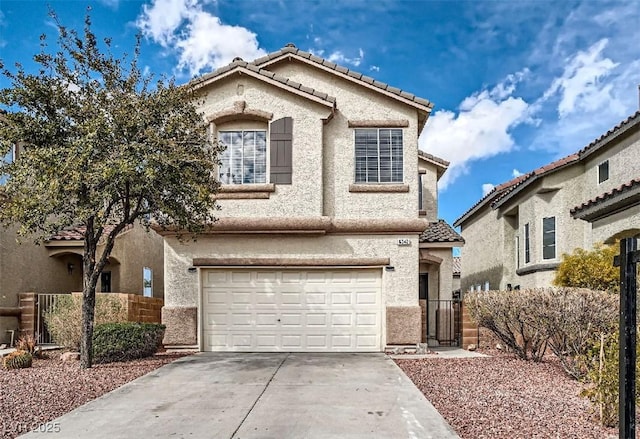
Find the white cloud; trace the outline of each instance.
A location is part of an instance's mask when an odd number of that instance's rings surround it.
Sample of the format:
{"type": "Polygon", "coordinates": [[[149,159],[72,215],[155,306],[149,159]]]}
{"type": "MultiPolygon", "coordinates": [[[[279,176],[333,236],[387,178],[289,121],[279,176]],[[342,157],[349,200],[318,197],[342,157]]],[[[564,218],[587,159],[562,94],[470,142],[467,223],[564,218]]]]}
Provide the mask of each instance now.
{"type": "Polygon", "coordinates": [[[560,119],[578,111],[592,111],[602,108],[603,102],[619,107],[623,106],[612,95],[612,84],[607,82],[603,81],[619,64],[608,58],[603,58],[603,52],[608,43],[606,37],[594,44],[585,51],[580,51],[567,61],[562,76],[555,79],[542,97],[542,102],[559,93],[560,97],[557,109],[560,119]]]}
{"type": "Polygon", "coordinates": [[[512,172],[512,176],[515,178],[519,177],[525,174],[523,173],[517,169],[514,168],[512,172]]]}
{"type": "MultiPolygon", "coordinates": [[[[345,56],[343,52],[339,50],[334,51],[329,55],[327,59],[332,62],[339,64],[347,64],[352,65],[356,67],[360,66],[361,63],[364,57],[364,51],[360,48],[358,51],[358,56],[353,57],[349,57],[345,56]]],[[[323,53],[323,50],[317,50],[316,53],[323,53]]]]}
{"type": "Polygon", "coordinates": [[[380,67],[376,65],[371,65],[369,69],[371,71],[379,72],[380,71],[380,67]]]}
{"type": "Polygon", "coordinates": [[[496,186],[490,183],[486,183],[482,185],[482,193],[483,197],[485,196],[492,191],[495,187],[496,186]]]}
{"type": "Polygon", "coordinates": [[[450,161],[449,169],[438,184],[443,189],[468,171],[468,163],[511,151],[516,146],[510,130],[523,123],[531,123],[529,104],[519,97],[512,96],[517,82],[526,77],[528,71],[524,70],[508,77],[490,90],[484,89],[464,99],[457,114],[447,110],[440,110],[431,116],[418,141],[421,149],[450,161]]]}
{"type": "Polygon", "coordinates": [[[178,54],[178,70],[188,70],[191,75],[196,75],[207,69],[214,69],[227,64],[237,57],[250,61],[267,53],[259,47],[256,34],[241,26],[234,26],[222,23],[220,18],[204,10],[204,6],[211,1],[185,0],[153,0],[152,5],[143,5],[143,11],[135,22],[145,36],[178,54]]]}

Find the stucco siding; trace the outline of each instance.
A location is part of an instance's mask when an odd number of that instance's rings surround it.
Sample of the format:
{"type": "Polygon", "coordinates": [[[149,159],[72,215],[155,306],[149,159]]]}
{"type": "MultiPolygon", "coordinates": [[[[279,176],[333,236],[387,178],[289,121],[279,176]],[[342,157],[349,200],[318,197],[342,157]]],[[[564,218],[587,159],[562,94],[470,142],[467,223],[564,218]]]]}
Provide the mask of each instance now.
{"type": "Polygon", "coordinates": [[[295,62],[270,65],[269,70],[338,98],[337,113],[324,129],[325,161],[325,214],[343,218],[417,216],[418,205],[417,168],[418,159],[417,150],[418,140],[417,111],[404,104],[329,73],[295,62]],[[354,138],[354,128],[349,128],[348,120],[408,120],[408,127],[403,128],[403,183],[409,185],[409,191],[401,193],[349,193],[349,185],[353,184],[355,179],[354,138]],[[382,204],[386,209],[379,209],[382,204]]]}
{"type": "Polygon", "coordinates": [[[640,176],[640,132],[635,132],[612,147],[604,148],[596,153],[592,154],[584,163],[584,177],[581,197],[574,205],[578,205],[584,202],[620,186],[640,176]],[[601,183],[598,183],[598,165],[607,160],[609,161],[609,179],[601,183]]]}
{"type": "Polygon", "coordinates": [[[471,286],[482,285],[487,281],[492,285],[499,285],[503,276],[503,241],[501,221],[496,211],[490,209],[490,207],[485,207],[482,214],[476,216],[461,227],[461,233],[465,241],[465,246],[461,250],[461,291],[468,291],[471,286]]]}
{"type": "Polygon", "coordinates": [[[640,204],[630,208],[594,222],[592,225],[592,241],[596,243],[600,242],[611,243],[615,238],[640,236],[640,204]]]}
{"type": "Polygon", "coordinates": [[[407,246],[397,246],[397,239],[406,235],[363,236],[359,235],[337,235],[312,237],[259,235],[260,236],[214,236],[200,237],[197,242],[181,243],[172,237],[165,237],[165,268],[166,272],[165,297],[165,306],[176,307],[198,306],[199,284],[197,273],[187,271],[193,264],[193,258],[316,258],[339,257],[355,258],[388,257],[393,271],[383,270],[383,298],[386,306],[418,306],[418,258],[417,235],[411,239],[415,245],[407,246]]]}
{"type": "MultiPolygon", "coordinates": [[[[220,216],[245,216],[249,210],[253,215],[262,217],[277,216],[322,216],[322,189],[323,173],[322,159],[323,121],[330,113],[330,109],[274,86],[247,76],[235,76],[215,84],[215,87],[203,91],[206,95],[204,103],[199,109],[207,116],[232,108],[237,101],[245,101],[247,108],[273,113],[272,122],[284,117],[293,117],[292,184],[288,185],[280,184],[275,186],[275,192],[271,193],[268,199],[222,199],[217,201],[221,207],[220,216]],[[238,94],[240,88],[242,93],[238,94]]],[[[239,120],[218,125],[212,124],[214,136],[219,130],[267,128],[267,122],[243,121],[239,120]]],[[[269,149],[269,134],[267,130],[267,152],[269,149]]],[[[267,165],[267,176],[270,171],[267,165]]]]}

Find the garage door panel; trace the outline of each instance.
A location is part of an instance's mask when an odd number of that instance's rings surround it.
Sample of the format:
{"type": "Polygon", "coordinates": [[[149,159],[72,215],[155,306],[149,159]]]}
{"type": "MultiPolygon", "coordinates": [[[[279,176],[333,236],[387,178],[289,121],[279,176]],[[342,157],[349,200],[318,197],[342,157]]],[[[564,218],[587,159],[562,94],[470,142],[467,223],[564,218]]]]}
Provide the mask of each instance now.
{"type": "Polygon", "coordinates": [[[370,269],[318,270],[233,270],[212,269],[203,271],[203,316],[202,323],[204,350],[225,351],[311,351],[315,352],[336,351],[380,351],[381,327],[381,270],[370,269]]]}

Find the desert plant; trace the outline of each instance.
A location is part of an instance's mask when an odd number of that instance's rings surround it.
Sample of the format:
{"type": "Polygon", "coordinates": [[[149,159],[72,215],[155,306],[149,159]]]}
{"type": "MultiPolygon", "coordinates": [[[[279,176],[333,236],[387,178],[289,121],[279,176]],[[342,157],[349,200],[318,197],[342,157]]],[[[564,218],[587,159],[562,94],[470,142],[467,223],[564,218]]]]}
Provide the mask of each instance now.
{"type": "Polygon", "coordinates": [[[466,295],[465,304],[471,316],[479,326],[487,328],[517,355],[524,359],[540,360],[547,346],[559,359],[566,372],[574,378],[581,378],[586,371],[581,365],[576,362],[576,357],[585,353],[590,347],[593,334],[608,330],[616,322],[618,314],[618,296],[605,292],[571,288],[547,288],[516,291],[473,292],[466,295]]]}
{"type": "Polygon", "coordinates": [[[38,358],[42,358],[43,353],[38,344],[37,336],[35,336],[28,334],[19,338],[16,344],[16,350],[23,350],[29,352],[33,357],[38,358]]]}
{"type": "Polygon", "coordinates": [[[613,266],[613,260],[619,251],[617,245],[610,245],[596,244],[593,250],[588,251],[580,248],[574,250],[572,254],[563,254],[561,262],[557,270],[553,285],[571,287],[586,288],[594,290],[617,292],[619,291],[619,269],[613,266]]]}
{"type": "Polygon", "coordinates": [[[13,369],[28,368],[32,366],[33,356],[29,352],[22,350],[17,350],[12,352],[3,358],[2,363],[4,368],[8,370],[13,369]]]}
{"type": "Polygon", "coordinates": [[[619,305],[619,296],[607,292],[570,288],[549,288],[532,291],[531,303],[527,310],[531,316],[530,321],[537,325],[538,329],[548,337],[548,347],[559,360],[566,373],[572,377],[578,379],[582,378],[586,372],[585,368],[576,361],[577,357],[586,353],[591,347],[594,334],[609,330],[617,322],[619,305]]]}
{"type": "MultiPolygon", "coordinates": [[[[618,426],[619,378],[619,334],[616,327],[609,331],[596,334],[591,338],[590,348],[582,355],[578,356],[578,361],[587,369],[586,380],[589,384],[580,394],[589,399],[601,423],[606,426],[613,427],[618,426]]],[[[636,376],[640,376],[640,364],[636,361],[636,376]]],[[[636,343],[636,354],[640,357],[640,343],[636,343]]],[[[635,402],[640,403],[638,390],[636,386],[635,402]]]]}
{"type": "Polygon", "coordinates": [[[94,329],[93,349],[94,361],[97,363],[106,363],[120,361],[126,361],[150,356],[156,353],[161,343],[165,329],[164,325],[153,323],[138,323],[126,322],[124,323],[112,323],[97,325],[94,329]]]}
{"type": "MultiPolygon", "coordinates": [[[[56,343],[76,351],[79,349],[80,343],[82,336],[82,295],[62,295],[58,296],[53,307],[44,314],[45,323],[48,329],[56,343]]],[[[95,324],[100,324],[116,322],[122,322],[127,320],[127,313],[121,297],[113,295],[101,294],[96,297],[95,316],[95,324]]]]}
{"type": "Polygon", "coordinates": [[[535,290],[523,290],[521,291],[496,291],[470,292],[465,297],[465,304],[472,319],[480,326],[489,329],[519,357],[525,360],[541,361],[547,346],[547,334],[533,318],[530,308],[535,305],[535,290]]]}

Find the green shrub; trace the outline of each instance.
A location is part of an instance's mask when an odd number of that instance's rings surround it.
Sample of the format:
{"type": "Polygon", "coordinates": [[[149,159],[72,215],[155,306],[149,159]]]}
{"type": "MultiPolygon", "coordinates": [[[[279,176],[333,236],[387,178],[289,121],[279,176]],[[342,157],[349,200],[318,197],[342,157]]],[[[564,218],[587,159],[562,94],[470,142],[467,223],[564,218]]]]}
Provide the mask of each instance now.
{"type": "Polygon", "coordinates": [[[2,359],[2,363],[4,368],[8,370],[12,369],[27,368],[32,366],[33,357],[29,352],[21,350],[17,350],[10,353],[2,359]]]}
{"type": "Polygon", "coordinates": [[[94,328],[93,341],[93,354],[95,363],[105,363],[121,361],[126,361],[151,356],[156,353],[164,335],[165,326],[161,324],[151,323],[138,323],[126,322],[124,323],[110,323],[98,325],[94,328]]]}
{"type": "MultiPolygon", "coordinates": [[[[82,296],[78,294],[71,295],[60,295],[57,297],[53,307],[48,310],[44,315],[45,323],[55,342],[60,345],[73,350],[79,350],[80,343],[82,336],[82,296]]],[[[95,325],[106,323],[119,322],[123,322],[127,320],[127,312],[122,298],[116,295],[96,294],[95,319],[95,325]]]]}
{"type": "Polygon", "coordinates": [[[596,244],[593,250],[588,251],[580,248],[574,250],[572,254],[563,254],[561,262],[557,270],[553,285],[569,287],[585,288],[596,290],[615,292],[619,292],[620,272],[619,268],[613,267],[613,259],[619,252],[619,246],[615,245],[610,245],[596,244]]]}
{"type": "MultiPolygon", "coordinates": [[[[617,327],[609,332],[605,333],[595,334],[591,341],[590,349],[578,359],[588,371],[586,377],[589,384],[580,394],[589,399],[602,424],[611,427],[618,426],[619,380],[619,339],[617,327]]],[[[640,340],[636,342],[636,354],[640,359],[640,340]]],[[[640,363],[636,362],[636,376],[640,376],[640,363]]],[[[636,404],[640,403],[638,388],[636,385],[636,404]]]]}

